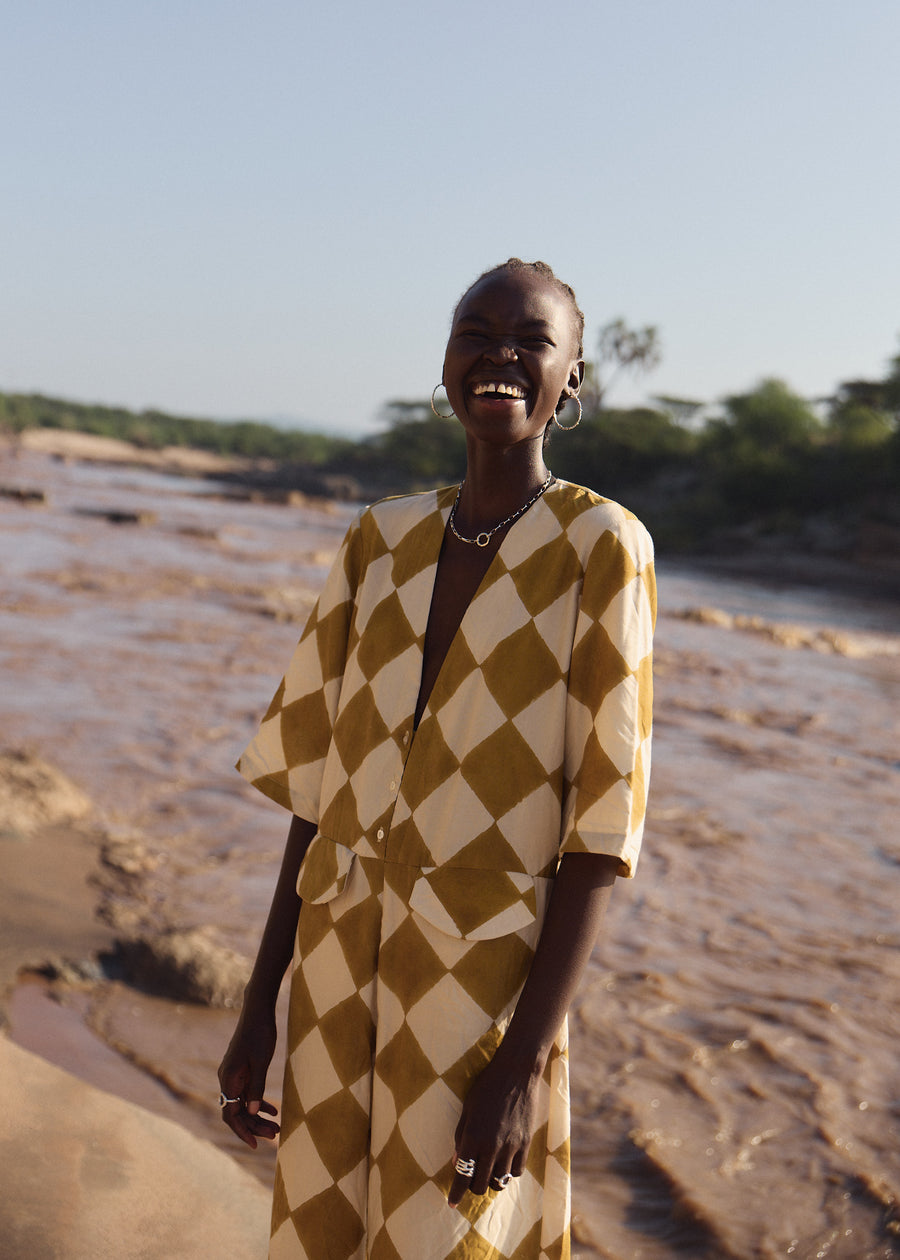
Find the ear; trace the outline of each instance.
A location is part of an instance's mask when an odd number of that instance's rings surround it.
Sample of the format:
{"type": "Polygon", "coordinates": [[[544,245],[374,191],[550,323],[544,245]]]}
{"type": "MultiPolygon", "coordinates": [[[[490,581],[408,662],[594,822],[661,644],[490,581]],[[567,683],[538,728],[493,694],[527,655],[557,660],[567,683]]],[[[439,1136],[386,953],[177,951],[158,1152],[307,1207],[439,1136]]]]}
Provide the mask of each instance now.
{"type": "Polygon", "coordinates": [[[572,365],[567,383],[570,394],[576,394],[580,389],[583,382],[585,365],[583,359],[577,359],[572,365]]]}

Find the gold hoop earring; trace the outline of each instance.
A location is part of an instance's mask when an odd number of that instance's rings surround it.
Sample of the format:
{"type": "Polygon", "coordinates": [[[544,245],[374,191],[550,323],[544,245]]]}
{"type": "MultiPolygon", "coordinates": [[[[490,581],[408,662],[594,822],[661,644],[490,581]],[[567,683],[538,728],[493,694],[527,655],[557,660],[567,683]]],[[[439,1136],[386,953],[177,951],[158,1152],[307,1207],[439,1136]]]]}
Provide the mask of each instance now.
{"type": "Polygon", "coordinates": [[[435,404],[435,396],[438,390],[442,388],[442,383],[439,383],[433,390],[431,398],[431,408],[434,414],[439,418],[446,419],[455,418],[455,413],[452,411],[448,414],[441,413],[437,408],[435,404]]]}
{"type": "Polygon", "coordinates": [[[578,427],[581,421],[583,414],[583,408],[581,400],[577,393],[568,394],[568,398],[574,399],[578,406],[579,412],[578,417],[574,423],[569,425],[562,425],[559,420],[555,410],[553,414],[552,419],[559,429],[566,431],[570,431],[578,427]]]}

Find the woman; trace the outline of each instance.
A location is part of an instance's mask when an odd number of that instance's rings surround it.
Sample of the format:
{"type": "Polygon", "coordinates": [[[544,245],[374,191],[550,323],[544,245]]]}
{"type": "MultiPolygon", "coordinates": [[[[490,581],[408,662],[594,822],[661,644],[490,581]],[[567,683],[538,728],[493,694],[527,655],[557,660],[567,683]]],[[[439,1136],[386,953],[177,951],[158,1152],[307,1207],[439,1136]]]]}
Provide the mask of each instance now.
{"type": "Polygon", "coordinates": [[[467,437],[467,472],[461,487],[387,500],[361,513],[348,534],[278,692],[238,767],[252,783],[294,814],[276,893],[237,1029],[219,1072],[225,1122],[249,1145],[279,1132],[262,1091],[275,1042],[274,1007],[279,984],[293,954],[287,1062],[270,1257],[324,1260],[556,1259],[569,1256],[569,1125],[565,1019],[616,875],[632,875],[641,838],[649,767],[652,632],[656,605],[651,542],[636,518],[598,494],[554,479],[543,461],[545,433],[581,385],[583,318],[572,291],[544,264],[513,259],[478,278],[456,307],[444,362],[443,389],[467,437]]]}

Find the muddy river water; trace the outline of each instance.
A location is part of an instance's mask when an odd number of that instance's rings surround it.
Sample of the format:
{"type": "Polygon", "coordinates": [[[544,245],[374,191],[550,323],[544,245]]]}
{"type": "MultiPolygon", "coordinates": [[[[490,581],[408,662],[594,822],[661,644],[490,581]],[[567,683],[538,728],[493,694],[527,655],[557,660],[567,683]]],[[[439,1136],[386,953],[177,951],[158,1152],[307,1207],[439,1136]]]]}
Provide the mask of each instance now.
{"type": "MultiPolygon", "coordinates": [[[[714,577],[661,561],[654,774],[644,854],[635,881],[620,884],[572,1017],[575,1251],[586,1260],[658,1260],[663,1257],[831,1257],[852,1260],[900,1255],[900,737],[900,622],[897,604],[714,577]]],[[[4,458],[1,481],[45,489],[43,506],[1,500],[0,707],[4,746],[31,746],[90,795],[105,836],[141,845],[142,862],[106,894],[106,918],[121,930],[210,925],[231,948],[251,956],[267,907],[285,830],[283,814],[245,787],[230,767],[265,707],[354,508],[230,500],[206,483],[135,470],[65,463],[29,453],[4,458]],[[140,524],[113,523],[104,512],[143,512],[140,524]]],[[[13,1005],[13,1034],[79,1072],[229,1144],[215,1123],[215,1067],[234,1015],[146,997],[117,983],[49,995],[39,986],[22,986],[13,1005]]],[[[256,1159],[257,1175],[271,1177],[271,1152],[256,1159]]]]}

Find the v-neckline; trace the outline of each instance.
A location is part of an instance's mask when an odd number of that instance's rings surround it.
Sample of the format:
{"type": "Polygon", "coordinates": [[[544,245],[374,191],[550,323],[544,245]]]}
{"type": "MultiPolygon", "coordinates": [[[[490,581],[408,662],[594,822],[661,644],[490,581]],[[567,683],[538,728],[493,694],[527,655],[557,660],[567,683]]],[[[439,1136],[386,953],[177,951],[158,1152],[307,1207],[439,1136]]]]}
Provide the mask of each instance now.
{"type": "Polygon", "coordinates": [[[446,649],[420,711],[419,706],[421,698],[425,660],[425,642],[437,584],[438,572],[447,534],[447,528],[453,499],[448,497],[445,506],[438,507],[445,526],[441,534],[436,556],[431,565],[431,590],[422,631],[421,659],[419,673],[419,682],[413,710],[413,733],[417,730],[431,710],[431,700],[446,670],[446,665],[456,646],[471,609],[482,593],[516,526],[526,519],[537,509],[543,509],[546,495],[562,483],[556,478],[547,489],[523,515],[511,524],[504,534],[496,550],[463,611],[459,621],[446,649]]]}

